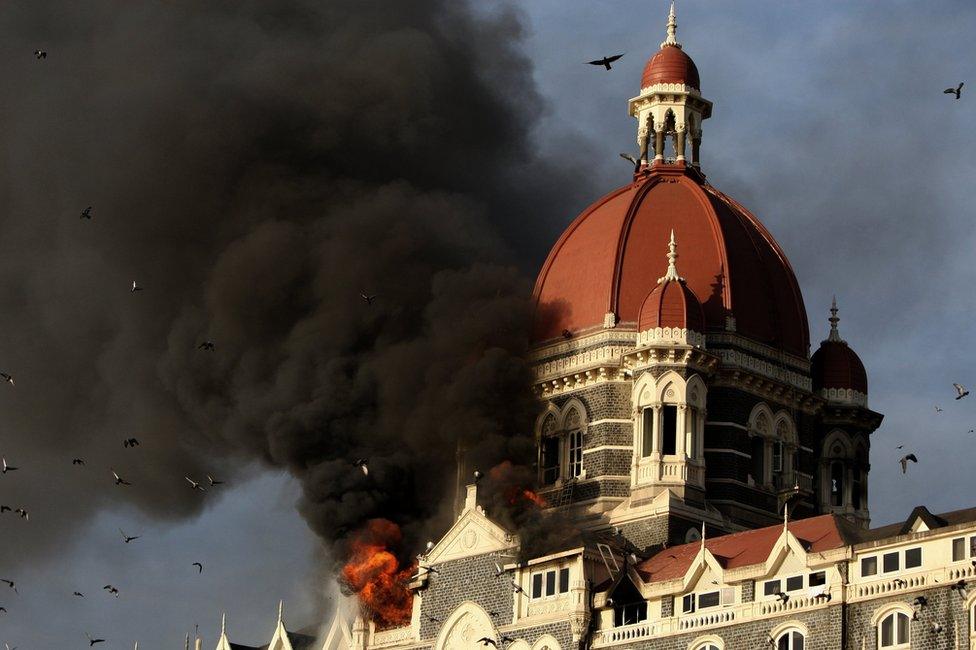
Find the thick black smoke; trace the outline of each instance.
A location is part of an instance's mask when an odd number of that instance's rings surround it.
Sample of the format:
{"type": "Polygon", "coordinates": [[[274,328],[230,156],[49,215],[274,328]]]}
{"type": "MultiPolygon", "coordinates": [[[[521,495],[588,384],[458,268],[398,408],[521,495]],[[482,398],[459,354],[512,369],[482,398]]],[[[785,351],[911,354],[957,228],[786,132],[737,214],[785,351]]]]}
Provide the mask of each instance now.
{"type": "Polygon", "coordinates": [[[233,475],[237,462],[256,458],[294,473],[305,489],[299,509],[325,540],[339,540],[369,518],[383,515],[404,523],[408,540],[450,509],[441,496],[453,493],[455,449],[461,440],[468,464],[488,467],[501,459],[524,457],[531,406],[525,362],[528,283],[516,260],[540,250],[536,233],[577,208],[567,170],[532,156],[532,122],[545,109],[531,82],[531,64],[520,52],[520,17],[506,8],[475,16],[465,4],[446,0],[79,3],[6,3],[0,12],[0,69],[5,89],[0,108],[0,147],[4,155],[0,195],[0,369],[15,375],[16,387],[0,386],[4,455],[23,468],[5,479],[3,500],[34,509],[32,527],[12,527],[0,556],[26,547],[41,551],[62,547],[66,532],[108,503],[131,502],[160,517],[185,516],[204,504],[182,476],[233,475]],[[134,483],[130,489],[111,485],[110,467],[134,483]],[[143,442],[136,451],[122,449],[120,441],[133,435],[143,442]],[[369,459],[367,478],[351,462],[359,456],[369,459]],[[214,353],[196,349],[204,339],[216,342],[214,353]],[[50,54],[42,61],[30,56],[38,46],[50,54]],[[84,469],[69,464],[76,455],[87,459],[84,469]],[[77,217],[90,204],[91,222],[77,217]],[[146,290],[129,293],[133,279],[146,290]],[[377,295],[371,306],[359,294],[377,295]]]}

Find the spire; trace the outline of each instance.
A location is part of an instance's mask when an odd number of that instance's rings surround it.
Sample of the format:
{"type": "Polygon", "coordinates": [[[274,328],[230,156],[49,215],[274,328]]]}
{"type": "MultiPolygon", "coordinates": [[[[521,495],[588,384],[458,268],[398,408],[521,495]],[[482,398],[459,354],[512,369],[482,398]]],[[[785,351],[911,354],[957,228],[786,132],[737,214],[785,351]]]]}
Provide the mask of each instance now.
{"type": "Polygon", "coordinates": [[[672,0],[668,19],[667,30],[667,36],[665,40],[661,45],[662,49],[668,46],[673,46],[680,49],[681,45],[677,42],[676,33],[677,28],[674,2],[672,0]]]}
{"type": "Polygon", "coordinates": [[[830,332],[828,338],[829,341],[835,341],[839,342],[843,340],[840,337],[837,325],[840,319],[837,315],[839,310],[838,310],[835,295],[832,301],[832,306],[830,310],[831,316],[828,320],[830,322],[831,326],[830,332]]]}
{"type": "Polygon", "coordinates": [[[225,635],[226,612],[222,612],[221,625],[221,636],[225,635]]]}
{"type": "Polygon", "coordinates": [[[704,552],[706,547],[705,543],[706,541],[706,532],[705,523],[703,520],[702,524],[701,537],[701,551],[704,552]]]}
{"type": "Polygon", "coordinates": [[[282,624],[283,614],[283,600],[279,600],[278,613],[278,624],[282,624]]]}
{"type": "Polygon", "coordinates": [[[783,517],[784,525],[784,533],[788,531],[788,522],[789,508],[789,504],[787,501],[784,505],[783,517]]]}
{"type": "Polygon", "coordinates": [[[676,262],[678,255],[676,252],[676,243],[673,228],[671,232],[669,244],[669,251],[667,256],[668,260],[668,268],[666,274],[662,277],[658,279],[657,283],[660,284],[667,281],[684,281],[684,278],[678,276],[676,268],[676,262]]]}

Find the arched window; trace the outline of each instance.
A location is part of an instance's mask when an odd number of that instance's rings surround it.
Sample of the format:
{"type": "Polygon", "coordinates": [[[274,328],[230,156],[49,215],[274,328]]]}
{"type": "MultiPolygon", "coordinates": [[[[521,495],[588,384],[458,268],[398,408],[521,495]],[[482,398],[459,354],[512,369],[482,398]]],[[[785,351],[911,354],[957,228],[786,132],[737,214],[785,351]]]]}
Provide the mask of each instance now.
{"type": "Polygon", "coordinates": [[[544,486],[554,484],[560,475],[560,448],[555,415],[551,413],[545,417],[540,430],[540,451],[539,466],[541,470],[541,480],[544,486]]]}
{"type": "Polygon", "coordinates": [[[565,422],[565,427],[567,431],[567,438],[566,442],[567,450],[567,476],[572,478],[579,477],[582,473],[583,464],[582,462],[583,440],[582,420],[578,410],[574,408],[568,412],[565,422]]]}
{"type": "Polygon", "coordinates": [[[782,633],[776,641],[776,650],[803,650],[805,639],[801,631],[793,629],[782,633]]]}
{"type": "Polygon", "coordinates": [[[758,436],[751,438],[751,468],[750,473],[756,485],[765,485],[765,438],[758,436]]]}
{"type": "Polygon", "coordinates": [[[878,629],[879,648],[886,649],[906,649],[910,648],[910,619],[908,615],[901,611],[894,611],[882,618],[879,624],[878,629]]]}
{"type": "Polygon", "coordinates": [[[866,499],[867,470],[868,464],[867,453],[863,447],[859,446],[856,453],[856,465],[853,472],[852,489],[852,505],[856,510],[860,510],[866,507],[866,499]]]}
{"type": "Polygon", "coordinates": [[[718,646],[712,643],[707,643],[696,647],[695,650],[719,650],[718,646]]]}

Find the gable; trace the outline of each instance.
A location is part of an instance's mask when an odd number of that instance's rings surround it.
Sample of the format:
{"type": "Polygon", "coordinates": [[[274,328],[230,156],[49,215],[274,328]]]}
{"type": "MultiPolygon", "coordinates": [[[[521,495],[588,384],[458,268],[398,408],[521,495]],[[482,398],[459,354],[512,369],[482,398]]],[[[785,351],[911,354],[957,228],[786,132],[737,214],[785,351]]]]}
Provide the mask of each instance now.
{"type": "Polygon", "coordinates": [[[477,487],[469,484],[464,510],[456,522],[424,558],[424,563],[433,564],[510,549],[518,544],[517,538],[488,518],[481,507],[477,505],[477,487]]]}

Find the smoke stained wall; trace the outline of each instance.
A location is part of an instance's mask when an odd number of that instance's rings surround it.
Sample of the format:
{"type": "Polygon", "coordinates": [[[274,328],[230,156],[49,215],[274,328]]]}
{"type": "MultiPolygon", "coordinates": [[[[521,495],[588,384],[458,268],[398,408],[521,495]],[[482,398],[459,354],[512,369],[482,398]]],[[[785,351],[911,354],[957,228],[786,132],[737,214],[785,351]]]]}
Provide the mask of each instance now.
{"type": "Polygon", "coordinates": [[[390,516],[404,525],[404,538],[414,544],[447,514],[443,495],[453,496],[455,446],[460,438],[474,466],[530,455],[527,424],[533,415],[523,354],[530,287],[525,267],[534,267],[551,227],[578,209],[577,197],[590,193],[567,168],[532,156],[532,122],[546,108],[533,87],[531,62],[520,52],[521,20],[510,8],[475,17],[463,3],[431,0],[353,1],[75,3],[8,3],[0,14],[0,68],[7,90],[0,109],[3,174],[0,183],[0,367],[16,377],[16,388],[0,391],[5,423],[4,454],[25,466],[4,497],[32,508],[37,523],[12,529],[0,557],[27,547],[37,556],[63,550],[64,534],[100,509],[130,502],[159,519],[192,516],[206,503],[182,478],[221,474],[235,481],[234,467],[255,458],[290,471],[304,485],[299,510],[326,543],[340,542],[371,517],[390,516]],[[128,490],[112,486],[110,468],[134,483],[128,490]],[[121,439],[135,436],[143,443],[134,451],[122,448],[121,439]],[[356,457],[368,458],[369,477],[351,464],[356,457]],[[39,46],[50,52],[44,61],[29,56],[39,46]],[[216,342],[213,353],[197,349],[204,339],[216,342]],[[84,469],[71,467],[72,457],[86,457],[84,469]],[[92,221],[77,218],[91,204],[92,221]],[[145,291],[128,291],[134,279],[145,291]]]}

